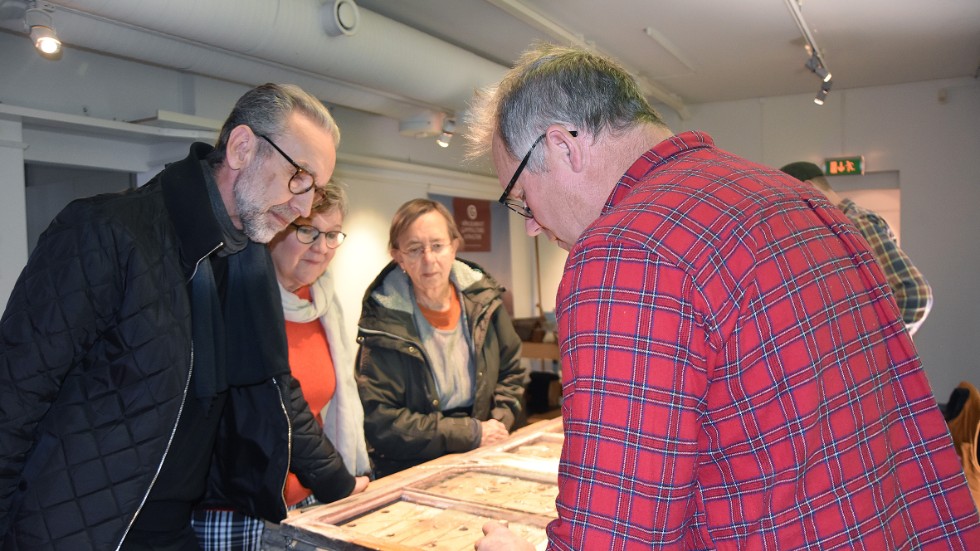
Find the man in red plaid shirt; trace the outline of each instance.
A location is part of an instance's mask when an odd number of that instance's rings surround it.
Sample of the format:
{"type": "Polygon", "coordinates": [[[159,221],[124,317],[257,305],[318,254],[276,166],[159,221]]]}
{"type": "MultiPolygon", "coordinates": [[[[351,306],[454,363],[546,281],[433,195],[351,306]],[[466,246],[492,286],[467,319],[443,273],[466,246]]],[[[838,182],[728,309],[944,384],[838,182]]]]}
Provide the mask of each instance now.
{"type": "MultiPolygon", "coordinates": [[[[544,234],[569,252],[556,303],[562,359],[564,442],[559,471],[558,518],[548,526],[549,549],[770,549],[829,548],[903,549],[980,549],[980,523],[947,429],[894,300],[870,249],[846,217],[813,188],[780,172],[722,151],[703,132],[672,133],[642,96],[633,78],[614,62],[583,50],[543,45],[525,54],[514,69],[470,111],[472,153],[489,152],[505,190],[500,201],[525,218],[528,235],[544,234]]],[[[531,548],[503,526],[489,522],[477,550],[531,548]]]]}

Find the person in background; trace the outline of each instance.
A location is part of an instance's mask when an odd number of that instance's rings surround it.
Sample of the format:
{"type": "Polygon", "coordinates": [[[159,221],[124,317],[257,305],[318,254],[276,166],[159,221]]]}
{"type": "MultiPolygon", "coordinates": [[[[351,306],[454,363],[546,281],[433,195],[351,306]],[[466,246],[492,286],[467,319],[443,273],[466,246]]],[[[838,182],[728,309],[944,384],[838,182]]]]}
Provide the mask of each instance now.
{"type": "MultiPolygon", "coordinates": [[[[812,188],[776,170],[719,150],[708,135],[694,131],[674,135],[645,99],[633,77],[618,64],[591,51],[544,44],[526,52],[499,85],[485,91],[469,113],[471,155],[490,153],[504,192],[499,201],[524,218],[528,235],[542,233],[569,251],[556,303],[562,373],[564,442],[558,472],[557,518],[548,525],[549,549],[734,549],[905,548],[980,549],[980,522],[942,416],[913,346],[867,243],[843,214],[812,188]]],[[[532,548],[503,525],[489,522],[476,546],[481,551],[532,548]]]]}
{"type": "MultiPolygon", "coordinates": [[[[172,163],[141,188],[74,201],[61,211],[43,234],[15,285],[0,323],[0,544],[3,549],[199,549],[190,521],[192,508],[211,482],[236,509],[277,522],[287,514],[281,496],[290,461],[289,372],[282,309],[267,243],[297,217],[309,215],[314,200],[335,169],[339,130],[323,103],[294,85],[264,84],[241,96],[220,131],[216,146],[196,142],[185,159],[172,163]]],[[[331,499],[339,489],[326,481],[313,489],[319,499],[331,499]]]]}
{"type": "Polygon", "coordinates": [[[964,473],[978,511],[980,511],[980,391],[968,381],[962,381],[952,392],[943,412],[954,443],[954,447],[961,459],[964,473]]]}
{"type": "MultiPolygon", "coordinates": [[[[333,495],[339,497],[361,492],[368,487],[370,468],[363,431],[363,413],[354,379],[353,342],[348,338],[342,309],[334,288],[334,281],[328,267],[346,236],[341,227],[348,210],[346,191],[332,180],[322,187],[322,200],[312,208],[311,217],[299,217],[269,243],[285,316],[290,368],[295,383],[292,395],[294,406],[292,459],[283,497],[290,510],[317,503],[309,486],[330,483],[337,488],[333,495]]],[[[233,549],[258,551],[261,547],[266,525],[264,521],[235,510],[219,499],[207,499],[194,513],[193,525],[203,550],[233,549]]]]}
{"type": "Polygon", "coordinates": [[[448,210],[438,202],[417,198],[400,206],[391,223],[389,250],[393,259],[369,286],[364,297],[358,333],[357,383],[365,413],[365,430],[376,476],[385,476],[448,453],[463,452],[504,441],[520,418],[525,371],[520,362],[521,343],[502,301],[503,288],[478,265],[455,257],[463,238],[448,210]]]}
{"type": "Polygon", "coordinates": [[[898,305],[902,319],[910,334],[914,335],[929,314],[933,303],[933,296],[931,287],[909,257],[899,246],[895,236],[884,218],[870,210],[859,206],[849,199],[842,198],[833,190],[821,169],[813,163],[801,161],[785,165],[780,170],[804,182],[811,184],[822,193],[854,223],[868,242],[884,274],[898,305]]]}

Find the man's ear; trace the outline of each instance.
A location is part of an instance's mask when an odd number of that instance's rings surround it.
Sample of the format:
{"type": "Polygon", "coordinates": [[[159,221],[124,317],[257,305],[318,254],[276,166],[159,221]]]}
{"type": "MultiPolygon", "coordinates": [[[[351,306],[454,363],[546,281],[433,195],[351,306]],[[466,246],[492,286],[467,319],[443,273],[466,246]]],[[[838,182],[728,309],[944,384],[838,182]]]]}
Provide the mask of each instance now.
{"type": "Polygon", "coordinates": [[[555,155],[559,163],[563,163],[570,170],[576,172],[583,171],[589,159],[590,150],[585,145],[584,138],[580,130],[576,138],[561,124],[552,124],[547,128],[545,141],[550,155],[555,155]]]}
{"type": "Polygon", "coordinates": [[[238,170],[248,165],[248,164],[254,156],[257,150],[257,137],[247,125],[239,125],[230,131],[226,149],[225,163],[229,169],[238,170]]]}

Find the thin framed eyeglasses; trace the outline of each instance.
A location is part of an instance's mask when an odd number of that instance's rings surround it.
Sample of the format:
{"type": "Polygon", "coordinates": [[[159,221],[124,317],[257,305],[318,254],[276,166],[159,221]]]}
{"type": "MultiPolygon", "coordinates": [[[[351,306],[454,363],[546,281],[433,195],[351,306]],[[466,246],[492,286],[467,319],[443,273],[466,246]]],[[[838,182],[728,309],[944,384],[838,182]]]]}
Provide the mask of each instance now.
{"type": "MultiPolygon", "coordinates": [[[[511,198],[510,194],[519,177],[528,163],[534,148],[547,135],[543,132],[532,144],[527,153],[523,158],[498,201],[512,211],[526,218],[534,218],[531,210],[523,199],[511,198]]],[[[579,132],[575,130],[568,130],[571,136],[576,137],[579,132]]]]}
{"type": "Polygon", "coordinates": [[[288,183],[289,191],[295,195],[300,195],[314,189],[316,196],[314,202],[317,204],[325,198],[321,189],[316,185],[315,176],[297,163],[286,153],[270,138],[264,134],[256,134],[270,144],[278,153],[294,167],[295,171],[288,183]]]}
{"type": "Polygon", "coordinates": [[[327,246],[332,249],[340,246],[344,241],[346,237],[346,233],[339,231],[321,231],[313,226],[293,223],[291,224],[295,229],[297,239],[302,243],[307,244],[314,244],[320,236],[323,235],[327,246]]]}
{"type": "Polygon", "coordinates": [[[422,257],[427,249],[435,256],[441,256],[447,253],[452,249],[449,243],[439,242],[434,242],[426,246],[419,244],[415,244],[404,249],[399,249],[407,258],[413,261],[416,261],[422,258],[422,257]]]}

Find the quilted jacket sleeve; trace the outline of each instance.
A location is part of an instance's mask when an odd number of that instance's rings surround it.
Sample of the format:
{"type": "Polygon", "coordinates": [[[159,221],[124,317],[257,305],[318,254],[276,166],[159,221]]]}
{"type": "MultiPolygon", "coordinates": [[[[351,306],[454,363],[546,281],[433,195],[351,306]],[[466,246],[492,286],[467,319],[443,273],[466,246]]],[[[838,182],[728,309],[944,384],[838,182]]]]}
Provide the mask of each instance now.
{"type": "Polygon", "coordinates": [[[304,396],[298,380],[290,376],[289,383],[292,417],[292,428],[294,435],[291,465],[290,469],[304,486],[312,490],[317,500],[323,503],[328,503],[348,496],[354,490],[355,480],[345,467],[343,460],[327,437],[314,417],[304,396]]]}
{"type": "Polygon", "coordinates": [[[113,315],[120,296],[119,274],[112,229],[105,224],[88,223],[85,204],[76,202],[66,207],[43,234],[14,287],[0,323],[0,472],[0,539],[8,529],[28,456],[34,444],[33,435],[37,426],[55,399],[66,376],[82,359],[113,315]]]}

